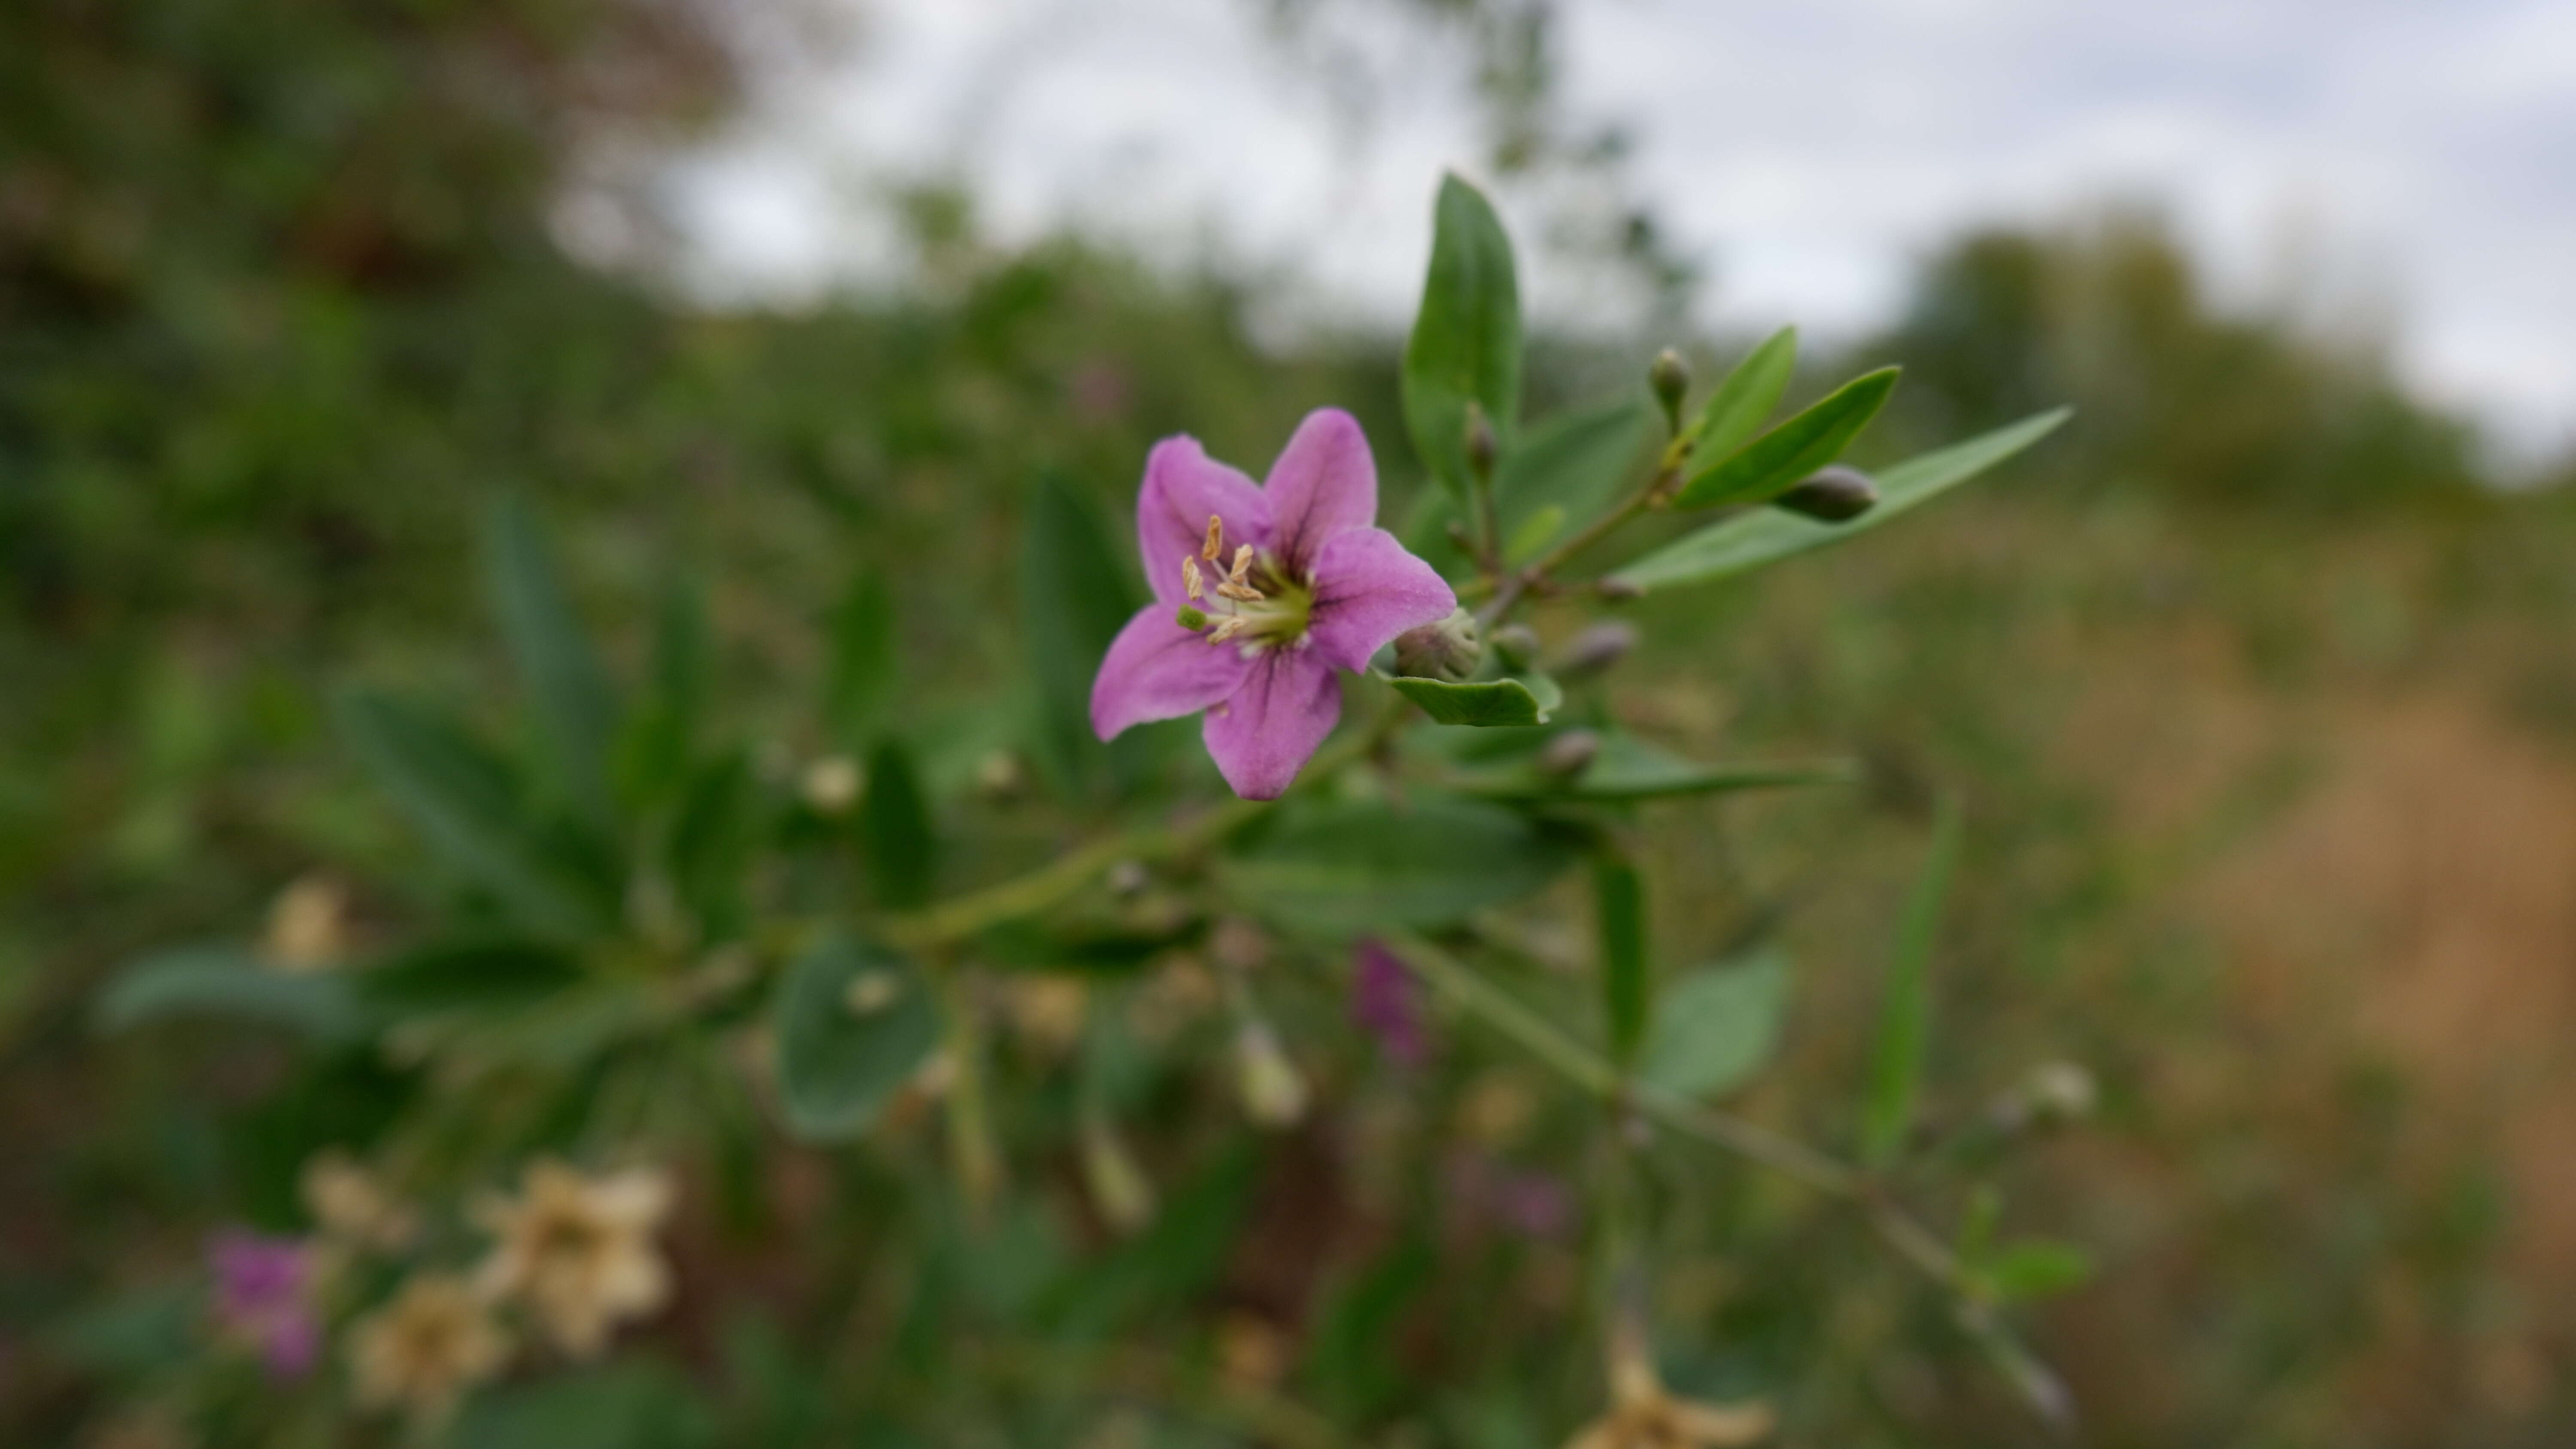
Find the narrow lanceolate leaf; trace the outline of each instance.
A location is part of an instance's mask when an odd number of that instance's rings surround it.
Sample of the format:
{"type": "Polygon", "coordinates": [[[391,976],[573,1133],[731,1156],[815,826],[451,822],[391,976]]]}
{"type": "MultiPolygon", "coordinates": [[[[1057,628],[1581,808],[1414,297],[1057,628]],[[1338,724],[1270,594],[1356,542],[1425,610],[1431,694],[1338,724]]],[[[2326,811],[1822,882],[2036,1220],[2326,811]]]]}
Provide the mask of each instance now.
{"type": "Polygon", "coordinates": [[[1527,898],[1576,858],[1573,842],[1511,809],[1418,792],[1401,808],[1373,801],[1299,802],[1280,808],[1220,866],[1219,880],[1236,899],[1285,928],[1331,936],[1351,936],[1390,928],[1443,926],[1484,909],[1527,898]]]}
{"type": "Polygon", "coordinates": [[[622,797],[634,807],[667,803],[683,789],[703,722],[710,685],[711,655],[703,594],[693,581],[676,577],[665,587],[658,605],[652,654],[645,690],[625,726],[618,748],[618,771],[622,797]]]}
{"type": "Polygon", "coordinates": [[[1912,1123],[1928,1044],[1931,1009],[1929,962],[1959,849],[1963,823],[1955,802],[1945,802],[1936,821],[1929,851],[1908,898],[1900,924],[1869,1067],[1869,1078],[1863,1104],[1861,1154],[1871,1167],[1885,1167],[1898,1157],[1912,1123]]]}
{"type": "Polygon", "coordinates": [[[1774,1058],[1785,1016],[1791,972],[1786,952],[1768,945],[1737,958],[1698,968],[1670,982],[1659,992],[1639,1075],[1650,1084],[1681,1097],[1712,1098],[1731,1093],[1750,1083],[1774,1058]]]}
{"type": "Polygon", "coordinates": [[[1745,514],[1692,533],[1628,565],[1612,576],[1620,582],[1648,590],[1715,581],[1751,571],[1796,554],[1861,535],[1967,481],[2029,447],[2067,420],[2072,410],[2061,408],[1914,458],[1876,474],[1880,501],[1860,518],[1838,525],[1771,509],[1745,514]]]}
{"type": "Polygon", "coordinates": [[[1433,247],[1421,307],[1404,356],[1401,391],[1408,432],[1428,471],[1455,497],[1465,498],[1470,484],[1465,447],[1469,403],[1480,405],[1507,456],[1518,412],[1522,343],[1515,267],[1509,238],[1487,200],[1474,188],[1453,175],[1444,178],[1436,203],[1433,247]]]}
{"type": "Polygon", "coordinates": [[[597,822],[610,817],[608,762],[617,727],[618,705],[607,676],[574,612],[554,556],[535,517],[522,500],[506,496],[494,506],[487,524],[487,579],[501,628],[528,693],[537,729],[564,797],[597,822]]]}
{"type": "Polygon", "coordinates": [[[1430,718],[1441,724],[1487,727],[1532,726],[1545,723],[1550,714],[1535,690],[1517,678],[1460,684],[1424,678],[1396,677],[1391,682],[1397,691],[1421,707],[1430,718]]]}
{"type": "Polygon", "coordinates": [[[1633,1064],[1644,1041],[1651,1010],[1645,905],[1642,877],[1633,863],[1611,851],[1597,856],[1594,871],[1596,911],[1607,1032],[1613,1059],[1624,1067],[1633,1064]]]}
{"type": "Polygon", "coordinates": [[[790,1130],[809,1140],[844,1140],[867,1130],[893,1094],[920,1069],[940,1041],[941,1024],[928,979],[909,957],[869,944],[831,936],[792,962],[773,1001],[782,1100],[790,1130]]]}
{"type": "Polygon", "coordinates": [[[1752,439],[1777,406],[1794,372],[1797,347],[1797,329],[1786,326],[1768,338],[1731,370],[1706,402],[1694,427],[1690,472],[1696,474],[1716,467],[1752,439]]]}
{"type": "Polygon", "coordinates": [[[2082,1247],[2067,1243],[2033,1239],[2007,1245],[1980,1266],[1980,1274],[1992,1295],[2008,1302],[2056,1296],[2083,1286],[2095,1274],[2092,1259],[2082,1247]]]}
{"type": "Polygon", "coordinates": [[[1549,508],[1559,510],[1560,528],[1590,521],[1606,509],[1634,477],[1649,440],[1655,414],[1650,402],[1628,398],[1606,406],[1560,415],[1534,426],[1499,466],[1495,482],[1496,506],[1504,532],[1516,551],[1549,508]]]}
{"type": "Polygon", "coordinates": [[[341,696],[338,712],[342,732],[366,769],[437,854],[459,876],[503,903],[522,924],[555,935],[584,935],[613,916],[613,902],[529,820],[507,768],[442,715],[422,706],[360,689],[341,696]]]}
{"type": "Polygon", "coordinates": [[[1134,583],[1134,569],[1098,515],[1064,479],[1042,477],[1029,495],[1022,535],[1019,603],[1026,664],[1038,690],[1047,760],[1069,781],[1080,777],[1101,748],[1090,729],[1088,707],[1093,678],[1112,641],[1141,601],[1134,583]]]}
{"type": "Polygon", "coordinates": [[[1677,506],[1695,508],[1766,501],[1835,459],[1886,402],[1896,383],[1898,370],[1891,367],[1862,375],[1690,478],[1675,498],[1677,506]]]}
{"type": "Polygon", "coordinates": [[[1607,801],[1652,799],[1744,790],[1851,784],[1861,779],[1860,769],[1849,761],[1710,764],[1691,760],[1621,730],[1602,731],[1600,744],[1589,765],[1571,776],[1548,772],[1536,763],[1537,746],[1499,765],[1460,776],[1453,782],[1457,788],[1493,798],[1520,799],[1551,797],[1607,801]]]}
{"type": "Polygon", "coordinates": [[[867,874],[879,905],[895,910],[912,909],[928,902],[935,881],[938,847],[927,799],[909,750],[899,743],[886,740],[870,756],[859,824],[867,874]]]}
{"type": "Polygon", "coordinates": [[[830,650],[822,712],[827,729],[841,747],[854,753],[865,750],[885,725],[896,685],[895,623],[891,593],[881,577],[871,570],[856,574],[830,617],[828,629],[830,650]]]}
{"type": "Polygon", "coordinates": [[[166,950],[131,964],[112,978],[96,999],[93,1018],[99,1030],[113,1033],[165,1018],[199,1018],[276,1025],[321,1042],[353,1041],[363,1033],[365,1019],[345,977],[336,973],[290,974],[269,969],[235,946],[202,946],[166,950]]]}

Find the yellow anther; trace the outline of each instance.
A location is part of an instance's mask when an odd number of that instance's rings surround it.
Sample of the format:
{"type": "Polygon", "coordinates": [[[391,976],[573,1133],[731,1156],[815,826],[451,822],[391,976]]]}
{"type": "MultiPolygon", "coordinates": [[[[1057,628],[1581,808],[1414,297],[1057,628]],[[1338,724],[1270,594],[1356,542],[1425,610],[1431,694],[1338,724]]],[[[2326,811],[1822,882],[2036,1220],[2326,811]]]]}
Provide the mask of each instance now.
{"type": "Polygon", "coordinates": [[[1221,556],[1223,544],[1222,518],[1212,513],[1207,522],[1205,538],[1201,556],[1209,562],[1214,562],[1221,556]]]}
{"type": "Polygon", "coordinates": [[[1248,627],[1250,621],[1241,615],[1230,615],[1219,621],[1207,637],[1211,644],[1222,644],[1232,639],[1248,627]]]}
{"type": "Polygon", "coordinates": [[[1262,602],[1268,596],[1254,587],[1229,579],[1218,584],[1215,591],[1220,598],[1243,602],[1262,602]]]}
{"type": "Polygon", "coordinates": [[[1229,573],[1230,580],[1238,585],[1245,582],[1248,567],[1254,556],[1254,549],[1249,543],[1237,546],[1229,573]]]}
{"type": "Polygon", "coordinates": [[[1197,559],[1185,555],[1181,561],[1181,572],[1186,595],[1192,602],[1203,599],[1203,582],[1197,559]]]}

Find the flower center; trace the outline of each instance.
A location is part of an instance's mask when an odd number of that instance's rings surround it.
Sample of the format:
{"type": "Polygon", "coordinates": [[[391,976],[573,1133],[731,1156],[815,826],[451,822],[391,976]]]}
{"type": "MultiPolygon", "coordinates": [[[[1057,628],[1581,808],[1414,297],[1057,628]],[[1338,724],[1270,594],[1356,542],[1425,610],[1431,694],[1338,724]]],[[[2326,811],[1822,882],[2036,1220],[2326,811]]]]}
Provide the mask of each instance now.
{"type": "Polygon", "coordinates": [[[1221,518],[1211,515],[1202,551],[1179,561],[1187,601],[1179,610],[1178,621],[1184,628],[1203,633],[1211,645],[1236,644],[1247,657],[1273,647],[1305,648],[1313,598],[1311,581],[1294,575],[1280,560],[1247,544],[1238,545],[1227,560],[1221,518]]]}

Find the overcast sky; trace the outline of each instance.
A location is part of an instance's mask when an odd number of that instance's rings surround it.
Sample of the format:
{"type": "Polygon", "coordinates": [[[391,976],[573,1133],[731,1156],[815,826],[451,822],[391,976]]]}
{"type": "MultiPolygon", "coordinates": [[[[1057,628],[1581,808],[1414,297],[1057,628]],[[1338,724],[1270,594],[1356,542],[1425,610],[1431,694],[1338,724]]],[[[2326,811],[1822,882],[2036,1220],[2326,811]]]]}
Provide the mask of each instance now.
{"type": "MultiPolygon", "coordinates": [[[[1567,107],[1634,134],[1633,173],[1684,251],[1708,266],[1707,322],[1854,331],[1886,317],[1915,258],[1965,225],[1995,219],[2055,219],[2108,196],[2161,200],[2239,297],[2387,298],[2404,371],[2427,395],[2479,408],[2528,452],[2576,443],[2576,0],[2178,0],[2100,5],[2050,0],[1785,0],[1765,5],[1656,0],[1572,0],[1564,41],[1567,107]]],[[[1400,320],[1419,281],[1432,185],[1443,166],[1474,167],[1478,135],[1456,62],[1433,55],[1429,35],[1352,0],[1302,43],[1279,45],[1252,0],[877,0],[857,7],[859,42],[845,61],[770,85],[742,135],[689,168],[681,194],[704,285],[734,295],[788,298],[885,273],[890,236],[870,198],[886,181],[955,167],[976,191],[988,229],[1007,242],[1071,224],[1185,263],[1211,254],[1267,273],[1319,308],[1400,320]],[[1363,61],[1355,70],[1313,63],[1332,48],[1363,61]]],[[[1583,305],[1540,269],[1528,287],[1542,310],[1583,305]]]]}

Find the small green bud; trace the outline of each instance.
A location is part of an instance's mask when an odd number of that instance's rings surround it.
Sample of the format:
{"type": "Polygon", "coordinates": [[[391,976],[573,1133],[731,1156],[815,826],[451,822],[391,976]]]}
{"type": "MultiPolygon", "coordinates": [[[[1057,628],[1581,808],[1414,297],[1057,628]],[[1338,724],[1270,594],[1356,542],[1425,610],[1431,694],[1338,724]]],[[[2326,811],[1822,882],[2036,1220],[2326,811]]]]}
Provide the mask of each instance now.
{"type": "Polygon", "coordinates": [[[1237,1032],[1237,1053],[1240,1089],[1246,1113],[1256,1124],[1267,1127],[1288,1127],[1302,1119],[1307,1105],[1307,1085],[1267,1024],[1256,1019],[1246,1019],[1237,1032]]]}
{"type": "Polygon", "coordinates": [[[1613,575],[1597,579],[1593,586],[1594,593],[1600,598],[1610,601],[1628,601],[1643,597],[1646,591],[1641,585],[1613,575]]]}
{"type": "Polygon", "coordinates": [[[1541,773],[1552,778],[1571,780],[1588,768],[1599,752],[1602,742],[1599,733],[1588,729],[1571,729],[1559,733],[1550,738],[1539,753],[1536,764],[1541,773]]]}
{"type": "Polygon", "coordinates": [[[1404,676],[1461,682],[1473,674],[1483,659],[1483,648],[1475,618],[1464,609],[1456,609],[1448,618],[1406,632],[1394,642],[1396,673],[1404,676]]]}
{"type": "Polygon", "coordinates": [[[1538,635],[1526,625],[1512,624],[1496,630],[1492,636],[1492,645],[1505,663],[1515,670],[1528,668],[1538,656],[1541,646],[1538,635]]]}
{"type": "Polygon", "coordinates": [[[1623,620],[1610,620],[1588,627],[1580,632],[1561,649],[1550,667],[1560,680],[1579,680],[1603,673],[1632,651],[1640,635],[1635,626],[1623,620]]]}
{"type": "Polygon", "coordinates": [[[1681,408],[1690,387],[1691,377],[1687,363],[1676,350],[1667,347],[1657,355],[1650,366],[1648,379],[1650,386],[1664,413],[1670,431],[1679,432],[1681,408]]]}
{"type": "Polygon", "coordinates": [[[1192,632],[1202,631],[1208,624],[1208,616],[1200,610],[1184,603],[1178,609],[1176,619],[1180,627],[1192,632]]]}
{"type": "Polygon", "coordinates": [[[1121,1236],[1133,1234],[1151,1222],[1156,1210],[1155,1194],[1150,1183],[1117,1133],[1106,1121],[1087,1113],[1081,1134],[1081,1163],[1089,1194],[1104,1223],[1121,1236]]]}
{"type": "Polygon", "coordinates": [[[1847,522],[1868,512],[1879,500],[1874,481],[1859,470],[1834,464],[1804,479],[1772,501],[1777,507],[1825,522],[1836,523],[1847,522]]]}
{"type": "Polygon", "coordinates": [[[1491,422],[1480,404],[1470,401],[1468,405],[1464,441],[1466,460],[1473,476],[1481,484],[1490,482],[1498,454],[1498,442],[1491,422]]]}

